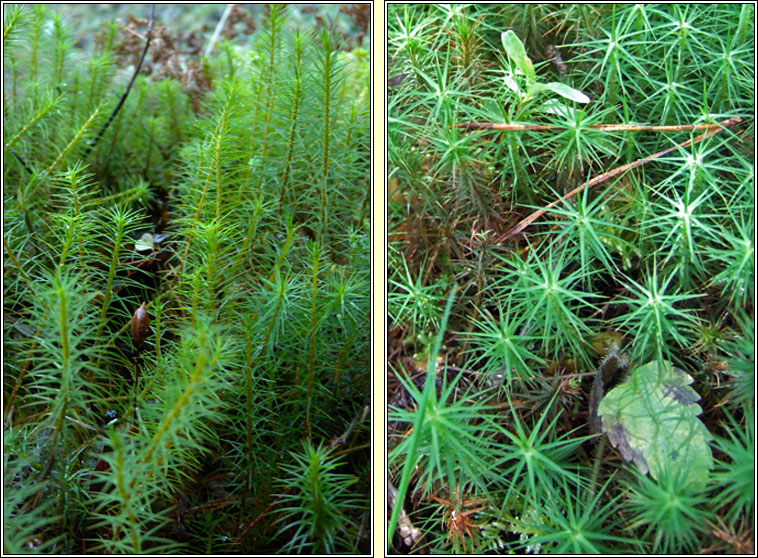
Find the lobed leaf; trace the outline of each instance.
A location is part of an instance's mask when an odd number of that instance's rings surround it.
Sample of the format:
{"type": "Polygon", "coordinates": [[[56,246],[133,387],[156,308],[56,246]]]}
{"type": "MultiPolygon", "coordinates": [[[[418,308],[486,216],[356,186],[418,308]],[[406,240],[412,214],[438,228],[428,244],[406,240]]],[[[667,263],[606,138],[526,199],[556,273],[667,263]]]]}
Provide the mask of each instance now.
{"type": "Polygon", "coordinates": [[[696,402],[701,398],[689,385],[693,382],[692,377],[671,365],[668,361],[648,363],[635,369],[628,380],[610,391],[602,400],[598,408],[603,430],[613,445],[618,448],[625,460],[634,462],[642,473],[658,478],[663,470],[687,469],[687,482],[701,487],[706,484],[713,461],[708,442],[711,437],[705,426],[697,417],[703,410],[696,402]]]}

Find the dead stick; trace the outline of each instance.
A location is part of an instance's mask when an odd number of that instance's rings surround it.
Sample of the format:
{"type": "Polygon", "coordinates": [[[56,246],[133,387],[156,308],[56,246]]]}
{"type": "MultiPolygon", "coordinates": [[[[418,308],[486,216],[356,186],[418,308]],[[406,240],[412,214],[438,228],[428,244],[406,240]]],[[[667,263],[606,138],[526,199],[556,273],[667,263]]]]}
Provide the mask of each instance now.
{"type": "MultiPolygon", "coordinates": [[[[684,148],[697,143],[721,131],[723,128],[719,127],[673,147],[644,158],[639,159],[629,164],[618,167],[596,177],[571,191],[561,198],[538,210],[519,222],[495,242],[499,243],[521,232],[525,229],[532,223],[558,204],[571,198],[582,191],[586,188],[590,188],[611,178],[672,152],[680,147],[684,148]]],[[[734,117],[720,123],[720,125],[726,128],[742,121],[741,117],[734,117]]]]}
{"type": "Polygon", "coordinates": [[[152,35],[155,6],[153,3],[151,11],[146,42],[141,56],[133,74],[125,90],[118,103],[105,123],[101,128],[93,141],[88,145],[83,154],[83,158],[87,157],[91,151],[97,144],[124,104],[134,83],[143,63],[151,41],[152,35]]]}
{"type": "MultiPolygon", "coordinates": [[[[715,130],[727,125],[728,122],[734,123],[735,119],[730,119],[719,123],[692,125],[666,126],[634,125],[632,124],[610,124],[590,125],[587,127],[597,130],[610,132],[633,131],[651,131],[670,132],[704,130],[715,130]]],[[[514,123],[486,123],[472,122],[468,123],[456,124],[455,127],[470,130],[482,129],[489,130],[512,131],[523,131],[527,130],[540,131],[562,130],[567,128],[562,126],[550,125],[537,125],[514,123]]]]}

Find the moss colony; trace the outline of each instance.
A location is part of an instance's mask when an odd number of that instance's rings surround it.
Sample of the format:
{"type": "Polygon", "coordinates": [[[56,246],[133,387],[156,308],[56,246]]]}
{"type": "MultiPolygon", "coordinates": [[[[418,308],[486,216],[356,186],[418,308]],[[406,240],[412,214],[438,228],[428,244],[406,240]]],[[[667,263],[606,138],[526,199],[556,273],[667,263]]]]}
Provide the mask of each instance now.
{"type": "Polygon", "coordinates": [[[4,18],[4,409],[4,551],[9,552],[85,553],[197,553],[366,552],[369,543],[370,267],[370,123],[367,6],[322,13],[313,5],[309,14],[280,6],[232,9],[214,42],[210,32],[179,32],[180,24],[144,12],[104,23],[97,33],[74,39],[81,19],[52,12],[47,6],[5,6],[4,18]]]}

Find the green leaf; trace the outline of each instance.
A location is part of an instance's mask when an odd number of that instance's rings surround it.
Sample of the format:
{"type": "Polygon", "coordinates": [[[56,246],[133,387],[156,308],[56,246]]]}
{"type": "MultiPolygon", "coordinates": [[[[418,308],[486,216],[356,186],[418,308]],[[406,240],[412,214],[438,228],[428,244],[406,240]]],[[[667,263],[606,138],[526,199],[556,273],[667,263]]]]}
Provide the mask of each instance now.
{"type": "Polygon", "coordinates": [[[144,233],[140,238],[140,239],[136,241],[135,246],[135,251],[145,251],[154,249],[154,240],[152,234],[148,233],[144,233]]]}
{"type": "Polygon", "coordinates": [[[504,49],[509,58],[526,77],[528,83],[536,82],[536,74],[531,60],[527,57],[525,49],[522,42],[512,30],[501,33],[501,40],[504,49]]]}
{"type": "Polygon", "coordinates": [[[713,461],[708,442],[711,437],[707,429],[697,417],[703,411],[696,402],[701,398],[689,385],[693,380],[687,373],[673,367],[667,360],[661,363],[651,362],[635,369],[628,380],[607,393],[599,405],[598,414],[602,420],[602,429],[627,461],[633,461],[644,474],[649,473],[656,479],[664,470],[684,469],[688,471],[688,483],[705,486],[713,461]]]}
{"type": "Polygon", "coordinates": [[[507,87],[511,90],[516,93],[520,93],[521,90],[515,78],[511,72],[508,72],[504,77],[504,82],[507,87]]]}
{"type": "Polygon", "coordinates": [[[544,87],[563,97],[576,102],[584,104],[590,101],[589,97],[580,91],[558,82],[550,82],[544,85],[544,87]]]}
{"type": "Polygon", "coordinates": [[[556,99],[549,99],[541,105],[540,109],[547,114],[551,114],[568,119],[573,117],[573,110],[568,107],[563,103],[556,99]]]}

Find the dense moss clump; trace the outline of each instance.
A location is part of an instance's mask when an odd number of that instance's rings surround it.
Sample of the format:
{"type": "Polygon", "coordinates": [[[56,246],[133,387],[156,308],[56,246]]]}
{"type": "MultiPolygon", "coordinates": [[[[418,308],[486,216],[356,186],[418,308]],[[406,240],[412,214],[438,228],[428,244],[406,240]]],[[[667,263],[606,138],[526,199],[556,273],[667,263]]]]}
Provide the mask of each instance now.
{"type": "Polygon", "coordinates": [[[401,552],[458,553],[727,553],[752,552],[754,534],[754,339],[755,333],[754,6],[743,4],[389,4],[388,9],[388,313],[389,481],[397,491],[389,528],[391,549],[401,552]]]}
{"type": "Polygon", "coordinates": [[[368,54],[325,16],[319,25],[292,25],[290,8],[271,6],[248,15],[238,7],[226,15],[224,32],[214,44],[149,16],[105,23],[96,35],[74,41],[75,20],[41,6],[6,6],[4,17],[4,186],[4,550],[8,552],[85,553],[190,553],[365,552],[369,541],[370,269],[370,122],[368,54]]]}

